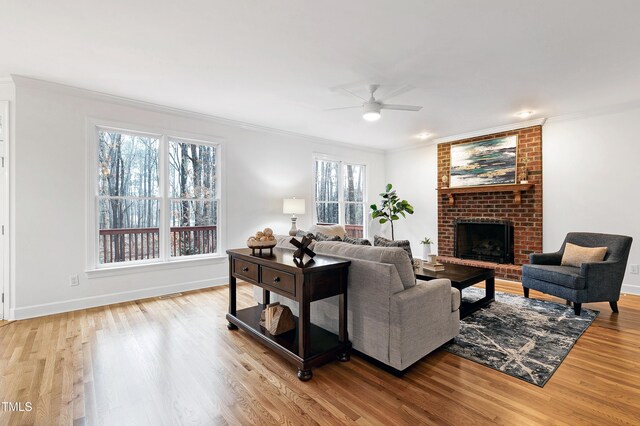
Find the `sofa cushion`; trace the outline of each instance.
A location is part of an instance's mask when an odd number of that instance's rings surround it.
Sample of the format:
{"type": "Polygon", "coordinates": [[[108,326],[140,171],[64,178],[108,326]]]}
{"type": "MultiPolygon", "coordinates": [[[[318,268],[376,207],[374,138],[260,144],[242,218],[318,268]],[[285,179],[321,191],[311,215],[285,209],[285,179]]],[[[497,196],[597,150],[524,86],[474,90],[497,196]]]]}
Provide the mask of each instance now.
{"type": "Polygon", "coordinates": [[[317,232],[315,235],[315,239],[318,241],[342,241],[341,237],[337,235],[327,235],[321,232],[317,232]]]}
{"type": "Polygon", "coordinates": [[[374,239],[374,245],[382,247],[399,247],[405,250],[408,254],[412,264],[413,264],[413,258],[412,254],[409,240],[390,240],[375,234],[374,239]]]}
{"type": "Polygon", "coordinates": [[[323,242],[317,242],[314,247],[314,251],[319,254],[341,256],[339,257],[359,259],[382,263],[391,264],[395,266],[404,289],[410,288],[416,285],[416,280],[411,261],[406,252],[402,248],[396,247],[377,247],[362,245],[353,245],[340,242],[334,242],[327,241],[323,242]]]}
{"type": "Polygon", "coordinates": [[[307,231],[314,234],[320,232],[328,236],[339,236],[342,240],[346,234],[344,227],[341,225],[336,224],[334,225],[314,225],[307,231]]]}
{"type": "MultiPolygon", "coordinates": [[[[294,238],[299,241],[301,241],[303,237],[295,236],[297,237],[292,237],[288,235],[275,235],[276,241],[276,247],[289,249],[292,250],[297,250],[297,247],[290,243],[291,239],[294,238]]],[[[308,248],[312,250],[316,242],[317,241],[312,241],[308,248]]]]}
{"type": "Polygon", "coordinates": [[[312,233],[307,231],[299,230],[298,230],[295,236],[298,237],[302,238],[304,236],[311,239],[315,239],[315,235],[312,233]]]}
{"type": "Polygon", "coordinates": [[[607,252],[607,247],[585,247],[566,242],[561,262],[561,266],[569,266],[580,267],[582,263],[602,262],[607,252]]]}
{"type": "Polygon", "coordinates": [[[580,275],[580,268],[571,266],[549,265],[523,265],[523,275],[528,277],[573,289],[578,290],[585,288],[585,282],[584,277],[580,275]]]}
{"type": "Polygon", "coordinates": [[[371,242],[367,239],[361,238],[352,238],[347,235],[346,234],[342,241],[346,243],[352,244],[355,245],[364,245],[371,246],[371,242]]]}

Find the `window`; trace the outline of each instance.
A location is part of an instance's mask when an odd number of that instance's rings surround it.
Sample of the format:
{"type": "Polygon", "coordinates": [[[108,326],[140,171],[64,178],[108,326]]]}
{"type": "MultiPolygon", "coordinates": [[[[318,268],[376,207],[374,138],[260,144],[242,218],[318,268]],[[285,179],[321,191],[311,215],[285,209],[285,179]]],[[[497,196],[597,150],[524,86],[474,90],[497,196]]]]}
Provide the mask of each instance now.
{"type": "Polygon", "coordinates": [[[314,191],[315,207],[315,219],[317,224],[340,224],[344,226],[348,235],[352,237],[363,237],[364,233],[365,201],[365,166],[318,158],[315,162],[315,187],[314,191]]]}
{"type": "Polygon", "coordinates": [[[217,146],[209,143],[165,136],[102,128],[98,128],[97,181],[97,265],[106,265],[121,262],[152,262],[197,255],[209,255],[218,253],[218,212],[219,206],[217,146]]]}
{"type": "Polygon", "coordinates": [[[216,151],[214,147],[182,140],[169,139],[169,185],[171,234],[170,243],[172,256],[186,256],[190,255],[214,253],[216,249],[216,236],[218,203],[216,199],[216,151]]]}

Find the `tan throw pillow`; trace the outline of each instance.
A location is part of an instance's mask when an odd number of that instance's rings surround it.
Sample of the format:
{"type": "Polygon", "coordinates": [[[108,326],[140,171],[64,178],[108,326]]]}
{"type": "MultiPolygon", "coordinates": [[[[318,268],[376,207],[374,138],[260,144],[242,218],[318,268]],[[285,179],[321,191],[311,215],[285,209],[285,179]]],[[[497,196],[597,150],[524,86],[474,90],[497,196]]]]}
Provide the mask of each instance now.
{"type": "Polygon", "coordinates": [[[607,252],[607,247],[584,247],[569,243],[566,243],[564,252],[562,257],[561,264],[563,266],[571,266],[580,267],[582,263],[599,262],[603,260],[607,252]]]}

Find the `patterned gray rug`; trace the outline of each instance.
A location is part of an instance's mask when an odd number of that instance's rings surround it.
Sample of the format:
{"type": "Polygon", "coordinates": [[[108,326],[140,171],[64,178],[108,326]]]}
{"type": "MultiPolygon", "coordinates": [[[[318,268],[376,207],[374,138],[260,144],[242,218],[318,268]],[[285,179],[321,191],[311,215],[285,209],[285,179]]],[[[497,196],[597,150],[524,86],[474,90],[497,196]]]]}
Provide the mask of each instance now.
{"type": "MultiPolygon", "coordinates": [[[[572,307],[562,304],[525,298],[519,295],[496,292],[496,301],[488,306],[473,313],[461,321],[461,332],[452,343],[447,344],[442,348],[451,353],[505,373],[538,386],[543,387],[565,358],[578,339],[595,319],[599,312],[583,308],[580,316],[575,315],[572,307]]],[[[471,287],[463,290],[463,299],[471,301],[481,298],[485,290],[471,287]]]]}

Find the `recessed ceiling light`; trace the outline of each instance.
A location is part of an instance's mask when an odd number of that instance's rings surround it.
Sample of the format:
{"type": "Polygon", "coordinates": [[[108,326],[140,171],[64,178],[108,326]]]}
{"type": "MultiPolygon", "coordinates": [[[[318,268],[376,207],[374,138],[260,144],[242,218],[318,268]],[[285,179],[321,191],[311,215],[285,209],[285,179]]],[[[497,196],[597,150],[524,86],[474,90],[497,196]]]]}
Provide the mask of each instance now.
{"type": "Polygon", "coordinates": [[[535,114],[535,111],[527,110],[523,111],[521,111],[515,114],[517,117],[522,118],[527,118],[535,114]]]}
{"type": "Polygon", "coordinates": [[[416,137],[421,140],[425,140],[429,138],[431,135],[430,133],[426,132],[422,132],[418,134],[417,133],[416,137]]]}

